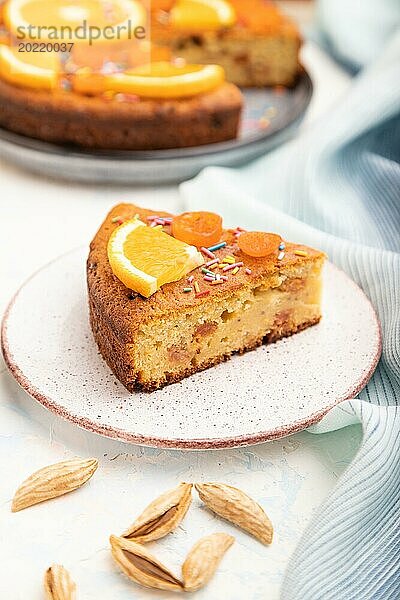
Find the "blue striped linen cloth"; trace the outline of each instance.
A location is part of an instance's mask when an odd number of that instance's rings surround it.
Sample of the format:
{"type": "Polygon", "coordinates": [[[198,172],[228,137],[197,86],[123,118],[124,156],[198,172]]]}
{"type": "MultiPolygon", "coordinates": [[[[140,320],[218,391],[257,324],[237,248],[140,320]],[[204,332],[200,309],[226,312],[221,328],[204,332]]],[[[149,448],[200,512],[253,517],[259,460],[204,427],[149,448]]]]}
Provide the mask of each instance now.
{"type": "Polygon", "coordinates": [[[333,110],[300,136],[275,151],[240,169],[206,168],[196,179],[180,185],[186,210],[219,210],[231,227],[240,224],[249,228],[279,231],[285,238],[301,241],[320,248],[363,289],[377,310],[383,330],[383,355],[373,377],[357,398],[337,406],[312,431],[318,434],[360,421],[363,429],[363,440],[357,455],[326,500],[318,509],[289,562],[282,587],[282,600],[389,600],[400,597],[400,413],[400,350],[400,33],[397,32],[376,60],[354,78],[350,89],[333,110]]]}

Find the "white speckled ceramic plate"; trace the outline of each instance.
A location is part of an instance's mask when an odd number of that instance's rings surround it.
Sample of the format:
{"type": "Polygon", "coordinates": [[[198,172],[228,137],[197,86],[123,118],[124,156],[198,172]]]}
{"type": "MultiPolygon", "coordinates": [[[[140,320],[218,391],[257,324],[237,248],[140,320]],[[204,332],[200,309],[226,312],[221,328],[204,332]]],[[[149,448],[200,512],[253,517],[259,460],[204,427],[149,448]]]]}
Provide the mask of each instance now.
{"type": "Polygon", "coordinates": [[[375,368],[381,352],[380,328],[374,310],[363,292],[342,272],[329,263],[325,266],[324,283],[323,318],[320,324],[284,340],[260,348],[152,393],[129,393],[116,379],[99,355],[89,327],[86,291],[85,261],[87,252],[81,249],[72,252],[47,265],[26,282],[10,304],[3,321],[2,346],[6,362],[15,378],[27,392],[50,410],[84,428],[103,435],[139,444],[164,447],[196,449],[229,447],[257,443],[293,433],[315,423],[338,402],[355,396],[368,381],[375,368]]]}

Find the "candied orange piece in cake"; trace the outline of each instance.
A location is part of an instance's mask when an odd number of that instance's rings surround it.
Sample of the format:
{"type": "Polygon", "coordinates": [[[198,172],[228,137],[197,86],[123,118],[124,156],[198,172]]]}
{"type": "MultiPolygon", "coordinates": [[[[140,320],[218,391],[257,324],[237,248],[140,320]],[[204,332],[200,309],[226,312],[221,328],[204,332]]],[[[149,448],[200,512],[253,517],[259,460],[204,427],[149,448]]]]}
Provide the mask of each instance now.
{"type": "Polygon", "coordinates": [[[274,254],[282,241],[281,237],[276,234],[264,232],[255,232],[243,232],[238,238],[238,245],[241,251],[250,256],[258,258],[265,257],[269,255],[274,254]]]}
{"type": "Polygon", "coordinates": [[[222,219],[218,214],[207,212],[189,212],[174,217],[172,223],[172,233],[174,237],[187,243],[192,244],[198,247],[207,246],[215,244],[221,239],[222,233],[222,219]]]}

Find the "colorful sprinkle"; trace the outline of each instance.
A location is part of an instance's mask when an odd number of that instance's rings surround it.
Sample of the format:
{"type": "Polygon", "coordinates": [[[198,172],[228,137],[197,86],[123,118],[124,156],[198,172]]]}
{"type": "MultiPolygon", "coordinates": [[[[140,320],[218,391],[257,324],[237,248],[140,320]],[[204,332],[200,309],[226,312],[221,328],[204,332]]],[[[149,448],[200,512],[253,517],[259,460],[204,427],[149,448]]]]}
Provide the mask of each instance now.
{"type": "Polygon", "coordinates": [[[204,290],[206,291],[196,293],[195,297],[198,298],[206,296],[210,293],[210,290],[204,290]]]}
{"type": "Polygon", "coordinates": [[[194,287],[196,294],[200,293],[200,288],[198,282],[194,282],[194,287]]]}
{"type": "Polygon", "coordinates": [[[68,74],[72,74],[76,73],[79,67],[69,58],[68,57],[65,61],[64,57],[62,57],[61,62],[64,66],[64,71],[68,74]]]}
{"type": "Polygon", "coordinates": [[[112,61],[105,61],[100,69],[100,73],[104,75],[117,73],[122,71],[123,70],[123,66],[119,64],[112,61]]]}
{"type": "Polygon", "coordinates": [[[201,270],[201,272],[207,275],[209,275],[214,276],[213,272],[208,269],[204,267],[201,270]]]}
{"type": "Polygon", "coordinates": [[[285,244],[283,241],[279,246],[279,250],[281,251],[285,250],[285,244]]]}
{"type": "Polygon", "coordinates": [[[234,233],[234,235],[237,239],[241,234],[242,233],[246,231],[247,230],[243,228],[238,226],[235,230],[234,233]]]}
{"type": "Polygon", "coordinates": [[[212,260],[208,262],[207,262],[205,266],[207,267],[211,267],[213,265],[218,263],[219,262],[218,258],[216,258],[212,260]]]}
{"type": "Polygon", "coordinates": [[[207,248],[207,250],[211,253],[222,248],[226,246],[226,242],[224,241],[225,242],[221,242],[213,246],[207,248]]]}
{"type": "Polygon", "coordinates": [[[152,215],[152,216],[147,217],[147,221],[150,221],[150,226],[159,225],[164,226],[170,224],[170,223],[172,219],[168,218],[160,217],[156,215],[152,215]]]}
{"type": "Polygon", "coordinates": [[[285,255],[285,252],[281,251],[278,255],[278,257],[277,257],[280,262],[284,257],[285,255]]]}
{"type": "Polygon", "coordinates": [[[217,279],[213,281],[212,280],[211,285],[215,285],[222,284],[225,282],[221,279],[217,280],[217,279]]]}
{"type": "Polygon", "coordinates": [[[192,292],[193,288],[191,287],[185,287],[187,288],[183,288],[183,292],[185,293],[192,292]]]}
{"type": "Polygon", "coordinates": [[[236,275],[239,271],[239,267],[236,266],[233,270],[232,273],[232,275],[236,275]]]}
{"type": "Polygon", "coordinates": [[[300,250],[295,250],[294,254],[298,256],[304,257],[308,256],[308,253],[306,251],[300,250]]]}
{"type": "Polygon", "coordinates": [[[67,79],[62,79],[60,83],[61,89],[65,91],[70,91],[72,90],[72,86],[71,82],[67,79]]]}
{"type": "Polygon", "coordinates": [[[135,103],[139,101],[140,97],[137,95],[133,94],[121,93],[117,93],[115,96],[115,100],[118,102],[127,102],[127,103],[131,102],[135,103]]]}
{"type": "Polygon", "coordinates": [[[186,65],[187,64],[185,59],[181,57],[176,57],[171,61],[174,66],[179,67],[185,67],[186,65]]]}
{"type": "Polygon", "coordinates": [[[225,266],[224,265],[223,272],[225,272],[236,269],[236,268],[239,269],[239,267],[242,267],[244,263],[242,262],[238,262],[233,264],[225,266]]]}
{"type": "Polygon", "coordinates": [[[207,256],[212,259],[214,259],[216,258],[214,254],[208,249],[204,247],[202,247],[201,246],[200,251],[207,256]]]}
{"type": "Polygon", "coordinates": [[[275,94],[280,95],[286,94],[287,91],[286,87],[285,87],[281,85],[275,85],[273,89],[275,94]]]}
{"type": "Polygon", "coordinates": [[[218,266],[218,265],[217,261],[216,263],[212,264],[209,268],[211,271],[215,270],[218,266]]]}
{"type": "Polygon", "coordinates": [[[249,275],[252,274],[252,270],[250,268],[246,268],[245,271],[245,273],[249,275]]]}
{"type": "Polygon", "coordinates": [[[194,279],[194,276],[192,275],[187,278],[188,283],[192,283],[194,279]]]}
{"type": "Polygon", "coordinates": [[[261,117],[259,120],[259,126],[264,129],[268,128],[270,125],[270,121],[269,119],[265,117],[261,117]]]}
{"type": "Polygon", "coordinates": [[[222,262],[225,263],[230,264],[234,264],[236,261],[235,257],[225,256],[222,262]]]}
{"type": "Polygon", "coordinates": [[[203,279],[205,280],[203,281],[211,282],[215,281],[215,278],[208,275],[206,275],[203,279]]]}
{"type": "Polygon", "coordinates": [[[277,115],[277,110],[275,106],[271,106],[266,109],[265,113],[264,113],[267,118],[272,118],[277,115]]]}
{"type": "Polygon", "coordinates": [[[112,223],[118,223],[116,222],[122,221],[122,217],[121,216],[117,216],[113,218],[112,219],[112,223]]]}

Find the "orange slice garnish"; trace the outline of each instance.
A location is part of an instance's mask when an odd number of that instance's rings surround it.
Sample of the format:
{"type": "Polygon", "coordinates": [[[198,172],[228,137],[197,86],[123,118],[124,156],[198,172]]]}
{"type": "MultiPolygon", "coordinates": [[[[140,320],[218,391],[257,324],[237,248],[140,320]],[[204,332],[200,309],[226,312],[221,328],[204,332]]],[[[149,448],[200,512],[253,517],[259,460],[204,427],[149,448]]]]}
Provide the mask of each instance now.
{"type": "Polygon", "coordinates": [[[0,43],[0,77],[5,80],[14,85],[20,85],[24,87],[46,89],[50,90],[56,88],[58,83],[59,61],[57,54],[50,52],[41,53],[19,52],[15,49],[0,43]]]}
{"type": "Polygon", "coordinates": [[[225,80],[224,70],[219,65],[193,65],[177,66],[168,62],[162,61],[139,67],[125,72],[102,76],[97,74],[76,74],[73,79],[73,87],[75,92],[88,94],[105,92],[111,90],[117,93],[125,93],[147,98],[176,98],[189,97],[210,91],[220,85],[225,80]]]}
{"type": "Polygon", "coordinates": [[[71,31],[71,36],[65,37],[57,37],[57,41],[71,42],[78,43],[86,40],[83,26],[85,22],[88,30],[90,26],[99,27],[100,35],[97,40],[105,41],[111,33],[104,34],[105,27],[118,27],[118,39],[127,38],[135,27],[144,25],[146,21],[146,13],[142,4],[137,0],[107,0],[107,3],[95,0],[9,0],[4,9],[4,21],[11,32],[17,37],[21,37],[21,32],[25,33],[27,40],[31,35],[29,26],[34,26],[33,32],[37,32],[41,26],[40,38],[35,41],[43,42],[55,40],[54,31],[59,32],[61,36],[61,27],[69,27],[71,31]],[[51,31],[52,40],[48,37],[51,31]]]}
{"type": "Polygon", "coordinates": [[[252,231],[250,232],[244,232],[239,235],[237,243],[240,249],[243,252],[247,255],[258,258],[264,257],[275,254],[278,254],[279,246],[283,239],[278,235],[273,233],[259,232],[252,231]]]}
{"type": "Polygon", "coordinates": [[[234,25],[236,21],[236,13],[231,3],[225,0],[177,0],[169,14],[170,23],[174,29],[196,31],[204,31],[216,30],[234,25]]]}
{"type": "Polygon", "coordinates": [[[149,297],[157,291],[162,285],[179,280],[191,271],[204,263],[204,259],[194,246],[187,245],[158,229],[147,226],[138,219],[127,220],[112,233],[108,243],[108,259],[113,272],[128,288],[133,290],[145,297],[149,297]]]}
{"type": "Polygon", "coordinates": [[[187,212],[173,218],[172,225],[172,233],[175,238],[198,247],[206,246],[205,247],[211,246],[219,242],[221,239],[223,229],[222,226],[222,218],[217,214],[209,212],[187,212]]]}

